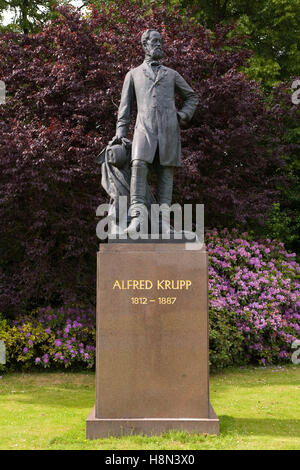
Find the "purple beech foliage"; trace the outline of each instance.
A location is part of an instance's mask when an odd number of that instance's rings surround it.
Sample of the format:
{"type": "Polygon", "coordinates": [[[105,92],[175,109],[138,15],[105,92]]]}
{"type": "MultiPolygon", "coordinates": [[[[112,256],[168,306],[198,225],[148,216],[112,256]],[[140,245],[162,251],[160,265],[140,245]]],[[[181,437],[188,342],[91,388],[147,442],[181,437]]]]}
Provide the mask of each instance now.
{"type": "Polygon", "coordinates": [[[128,70],[142,63],[143,53],[140,43],[141,32],[149,27],[157,28],[163,36],[166,65],[177,70],[198,93],[200,103],[190,126],[182,131],[183,167],[177,171],[173,202],[205,204],[206,225],[210,226],[261,221],[277,196],[286,148],[284,141],[283,111],[280,105],[270,101],[267,105],[257,84],[238,71],[246,62],[250,54],[243,46],[243,38],[231,35],[233,26],[216,26],[213,32],[182,18],[176,11],[169,15],[165,8],[153,6],[150,12],[127,0],[118,0],[98,10],[93,9],[88,18],[83,18],[70,7],[62,7],[58,18],[47,23],[40,33],[29,35],[8,32],[0,35],[0,79],[5,82],[7,91],[6,104],[0,106],[0,211],[1,221],[0,310],[15,316],[20,308],[27,311],[39,305],[60,305],[74,297],[87,303],[95,301],[95,255],[98,243],[95,231],[97,222],[95,212],[98,205],[108,201],[100,183],[101,173],[95,162],[95,157],[114,135],[117,112],[123,80],[128,70]]]}

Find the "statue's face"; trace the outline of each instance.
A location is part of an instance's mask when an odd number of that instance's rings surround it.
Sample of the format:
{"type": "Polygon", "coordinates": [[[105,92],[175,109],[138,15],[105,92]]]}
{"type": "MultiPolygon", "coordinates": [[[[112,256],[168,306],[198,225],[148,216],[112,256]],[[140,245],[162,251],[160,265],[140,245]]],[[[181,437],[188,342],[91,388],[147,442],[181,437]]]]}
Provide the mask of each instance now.
{"type": "Polygon", "coordinates": [[[146,41],[145,50],[146,54],[150,56],[152,59],[157,60],[162,58],[163,56],[162,43],[161,37],[159,33],[155,31],[152,31],[149,38],[147,42],[146,41]]]}

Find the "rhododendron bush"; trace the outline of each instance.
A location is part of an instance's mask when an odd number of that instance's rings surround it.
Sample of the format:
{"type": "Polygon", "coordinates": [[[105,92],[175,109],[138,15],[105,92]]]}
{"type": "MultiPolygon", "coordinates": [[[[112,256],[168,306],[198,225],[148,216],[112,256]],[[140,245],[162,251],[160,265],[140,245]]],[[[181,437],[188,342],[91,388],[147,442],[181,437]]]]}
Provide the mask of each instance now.
{"type": "Polygon", "coordinates": [[[140,44],[140,33],[148,27],[156,27],[162,34],[165,53],[164,63],[178,71],[198,93],[199,104],[191,126],[182,132],[183,168],[176,172],[174,202],[204,203],[206,225],[210,227],[261,220],[276,199],[281,178],[282,158],[287,149],[284,140],[283,111],[280,105],[270,99],[267,107],[258,85],[237,71],[245,64],[250,54],[244,47],[242,38],[232,35],[232,26],[216,26],[213,32],[161,7],[144,8],[127,0],[117,0],[108,4],[104,2],[99,11],[94,8],[86,19],[68,7],[61,8],[59,17],[45,25],[42,31],[32,36],[9,32],[0,35],[0,79],[6,81],[7,103],[0,106],[0,234],[1,242],[0,265],[0,310],[12,316],[23,310],[29,311],[38,306],[59,306],[75,297],[81,302],[92,303],[95,299],[95,286],[97,240],[95,211],[99,204],[108,200],[100,184],[100,169],[95,163],[95,157],[114,135],[117,112],[123,80],[128,70],[143,62],[143,51],[140,44]]]}
{"type": "MultiPolygon", "coordinates": [[[[300,336],[300,286],[299,279],[300,267],[294,259],[294,254],[287,253],[282,243],[269,240],[256,241],[248,234],[239,235],[235,230],[230,232],[226,229],[221,232],[214,230],[208,233],[206,239],[209,256],[209,302],[210,336],[210,363],[215,368],[220,368],[228,365],[254,363],[263,365],[291,361],[292,342],[300,336]]],[[[4,323],[0,329],[0,339],[7,340],[8,356],[8,368],[61,367],[69,367],[92,368],[95,362],[95,313],[93,308],[88,309],[80,306],[73,306],[54,309],[50,307],[38,309],[29,315],[22,315],[10,325],[4,323]]]]}
{"type": "Polygon", "coordinates": [[[86,308],[76,305],[72,305],[56,309],[49,307],[36,309],[29,315],[22,315],[10,324],[5,319],[0,324],[0,339],[4,340],[7,348],[7,369],[11,370],[18,369],[31,369],[38,367],[55,369],[60,368],[92,368],[95,363],[95,313],[93,308],[86,308]]]}
{"type": "Polygon", "coordinates": [[[210,258],[209,277],[210,317],[211,339],[210,345],[212,362],[217,366],[218,360],[225,365],[236,361],[249,362],[259,362],[263,364],[291,359],[291,343],[300,336],[300,283],[299,279],[300,267],[295,260],[295,254],[289,254],[284,248],[283,243],[269,240],[257,241],[245,233],[239,236],[236,230],[230,232],[225,229],[221,232],[214,230],[207,234],[207,247],[210,258]]]}

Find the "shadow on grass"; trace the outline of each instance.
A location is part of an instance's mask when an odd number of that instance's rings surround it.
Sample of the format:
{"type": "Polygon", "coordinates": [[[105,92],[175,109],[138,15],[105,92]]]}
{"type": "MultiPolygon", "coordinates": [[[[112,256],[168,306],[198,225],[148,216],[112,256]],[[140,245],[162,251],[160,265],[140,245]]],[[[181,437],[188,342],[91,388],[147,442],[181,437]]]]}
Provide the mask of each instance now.
{"type": "Polygon", "coordinates": [[[275,386],[277,385],[282,386],[298,384],[299,386],[300,380],[300,364],[296,366],[294,365],[277,366],[242,368],[233,368],[229,367],[223,370],[216,370],[210,371],[210,386],[212,390],[221,381],[227,388],[232,387],[232,384],[239,388],[254,388],[268,386],[275,386]]]}
{"type": "MultiPolygon", "coordinates": [[[[203,443],[212,439],[215,443],[221,442],[224,438],[238,436],[243,437],[247,436],[296,437],[300,436],[300,420],[286,419],[269,419],[234,418],[230,416],[224,415],[220,417],[220,435],[190,434],[184,431],[171,430],[162,434],[149,436],[140,434],[135,435],[133,431],[131,434],[117,437],[111,436],[97,440],[108,449],[113,449],[116,441],[122,441],[124,438],[132,441],[136,444],[144,445],[159,444],[161,449],[170,441],[177,441],[181,444],[187,443],[190,445],[203,443]]],[[[59,436],[56,436],[49,441],[50,446],[69,444],[76,444],[76,437],[81,436],[79,440],[84,441],[85,428],[81,423],[77,428],[69,431],[59,436]]]]}
{"type": "Polygon", "coordinates": [[[19,399],[18,397],[14,397],[14,403],[21,405],[27,406],[27,405],[35,407],[37,404],[39,407],[43,406],[47,407],[72,409],[80,409],[87,408],[89,411],[94,406],[95,400],[95,394],[93,390],[80,391],[72,390],[68,389],[68,397],[66,397],[66,390],[62,389],[53,396],[53,392],[50,388],[49,392],[49,396],[47,398],[47,392],[43,391],[43,394],[40,394],[33,390],[34,396],[29,398],[24,396],[19,399]]]}
{"type": "Polygon", "coordinates": [[[282,437],[287,436],[300,437],[300,419],[287,419],[265,418],[257,419],[259,418],[234,418],[230,416],[225,415],[219,416],[220,422],[220,434],[223,435],[231,434],[248,435],[261,435],[280,436],[282,437]]]}
{"type": "MultiPolygon", "coordinates": [[[[220,431],[223,436],[232,434],[247,435],[261,435],[295,437],[300,437],[300,419],[277,419],[276,417],[248,418],[233,417],[228,415],[218,415],[220,422],[220,431]]],[[[95,396],[93,387],[87,386],[87,388],[79,391],[78,387],[66,387],[61,384],[56,387],[55,393],[51,387],[45,387],[40,394],[37,390],[29,397],[23,396],[21,397],[15,396],[13,401],[23,405],[42,406],[68,409],[73,408],[85,408],[90,410],[94,404],[95,396]]]]}
{"type": "Polygon", "coordinates": [[[266,419],[234,418],[230,416],[224,415],[220,417],[221,431],[219,436],[213,435],[190,434],[186,432],[173,430],[159,435],[146,436],[141,434],[135,435],[134,433],[117,437],[111,436],[93,441],[85,441],[85,432],[81,423],[79,426],[61,435],[55,436],[49,440],[48,444],[50,449],[58,448],[94,448],[110,450],[123,449],[146,449],[150,450],[159,449],[181,449],[185,448],[192,449],[208,448],[211,447],[215,449],[224,447],[228,442],[227,437],[231,441],[239,437],[243,439],[247,442],[247,437],[269,436],[274,437],[298,437],[300,434],[300,420],[266,419]],[[183,446],[187,443],[187,447],[183,446]]]}

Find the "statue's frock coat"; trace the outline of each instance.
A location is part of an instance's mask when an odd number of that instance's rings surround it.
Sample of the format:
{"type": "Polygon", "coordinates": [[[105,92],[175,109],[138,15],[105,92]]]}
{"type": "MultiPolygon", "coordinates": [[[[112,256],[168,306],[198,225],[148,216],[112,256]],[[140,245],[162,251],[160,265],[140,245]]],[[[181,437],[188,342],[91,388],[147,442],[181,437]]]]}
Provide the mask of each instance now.
{"type": "Polygon", "coordinates": [[[198,103],[197,95],[178,72],[161,65],[156,76],[150,66],[144,61],[140,66],[129,71],[126,76],[124,81],[118,114],[117,129],[117,135],[127,136],[131,115],[133,100],[136,99],[138,112],[132,145],[132,159],[139,159],[152,163],[158,146],[159,150],[159,158],[162,166],[181,166],[181,152],[180,133],[177,111],[175,105],[175,93],[178,92],[184,99],[183,108],[179,111],[180,117],[188,121],[193,115],[198,103]]]}

